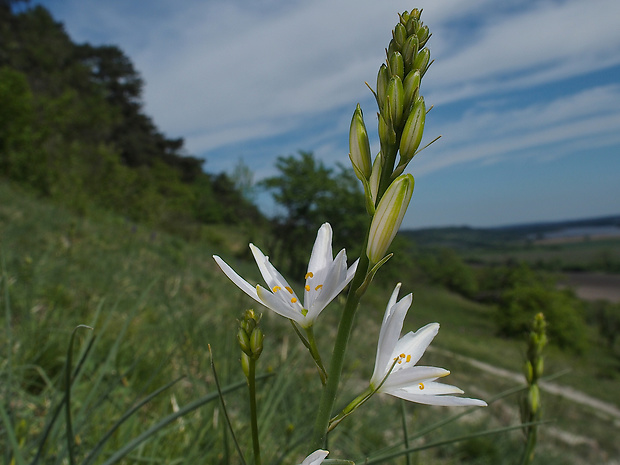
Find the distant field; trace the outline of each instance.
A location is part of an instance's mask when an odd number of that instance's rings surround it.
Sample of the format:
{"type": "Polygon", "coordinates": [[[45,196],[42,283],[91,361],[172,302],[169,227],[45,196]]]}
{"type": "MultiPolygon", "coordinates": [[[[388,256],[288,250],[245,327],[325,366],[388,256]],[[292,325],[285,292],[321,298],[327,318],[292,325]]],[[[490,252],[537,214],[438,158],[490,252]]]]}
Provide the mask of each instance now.
{"type": "Polygon", "coordinates": [[[610,275],[598,273],[566,273],[566,278],[565,283],[576,291],[577,295],[582,299],[591,301],[598,300],[606,300],[612,302],[620,302],[620,275],[610,275]]]}

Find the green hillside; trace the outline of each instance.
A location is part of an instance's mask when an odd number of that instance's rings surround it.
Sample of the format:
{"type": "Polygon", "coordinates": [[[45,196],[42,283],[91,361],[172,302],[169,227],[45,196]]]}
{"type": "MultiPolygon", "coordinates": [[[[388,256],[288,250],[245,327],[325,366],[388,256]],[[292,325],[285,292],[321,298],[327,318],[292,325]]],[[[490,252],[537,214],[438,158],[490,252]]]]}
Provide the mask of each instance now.
{"type": "MultiPolygon", "coordinates": [[[[105,212],[81,216],[4,182],[0,186],[0,229],[3,269],[3,300],[1,348],[6,357],[2,367],[3,391],[15,423],[17,440],[26,445],[30,459],[63,393],[65,356],[72,330],[81,323],[94,327],[94,331],[79,329],[74,358],[78,360],[90,341],[94,343],[73,389],[74,428],[83,458],[126,409],[149,393],[182,375],[186,377],[133,415],[105,445],[106,457],[177,408],[215,391],[207,345],[211,343],[223,386],[242,380],[235,340],[236,320],[251,303],[218,270],[210,257],[215,251],[232,262],[242,274],[260,280],[254,264],[236,261],[229,251],[238,249],[247,239],[234,229],[212,231],[213,242],[192,242],[105,212]]],[[[486,399],[516,384],[445,356],[447,350],[519,373],[525,343],[495,337],[491,306],[471,302],[443,289],[409,281],[406,285],[416,296],[406,327],[413,330],[431,321],[440,321],[442,328],[433,346],[438,350],[425,355],[426,363],[451,366],[453,383],[486,399]]],[[[312,415],[312,400],[319,392],[311,363],[283,319],[267,311],[264,316],[266,346],[259,370],[273,375],[261,384],[260,404],[274,415],[265,419],[266,444],[273,440],[274,450],[293,451],[309,431],[303,415],[312,415]],[[308,401],[300,404],[295,394],[303,385],[308,401]],[[279,376],[295,366],[296,377],[279,376]]],[[[227,449],[223,424],[215,400],[162,430],[158,436],[167,441],[148,441],[130,456],[135,459],[184,457],[191,464],[191,458],[227,449]]],[[[618,405],[615,389],[619,380],[607,368],[612,362],[594,346],[586,355],[577,358],[551,347],[545,368],[550,373],[571,369],[559,382],[618,405]]],[[[369,377],[376,341],[367,334],[376,332],[390,289],[382,286],[364,299],[347,364],[354,370],[342,396],[369,377]]],[[[348,455],[360,455],[393,442],[372,428],[377,421],[387,424],[400,408],[398,403],[382,398],[380,410],[368,409],[366,420],[346,423],[336,431],[340,442],[345,436],[348,455]]],[[[605,417],[592,422],[590,409],[550,395],[544,400],[549,406],[561,404],[562,415],[548,411],[561,427],[575,434],[593,434],[605,450],[615,447],[605,417]],[[568,418],[583,417],[588,430],[568,418]]],[[[52,428],[42,455],[48,463],[63,455],[64,422],[59,419],[52,428]]],[[[476,420],[478,427],[507,424],[503,411],[517,406],[513,396],[489,408],[482,419],[476,420]]],[[[336,305],[319,324],[318,342],[331,338],[339,313],[336,305]]],[[[495,448],[496,457],[517,446],[519,437],[506,436],[501,440],[475,446],[495,448]]],[[[244,432],[243,396],[229,395],[236,427],[244,432]]],[[[419,422],[433,423],[437,409],[420,407],[416,409],[419,422]]],[[[445,428],[434,433],[433,440],[459,433],[459,429],[445,428]]],[[[444,463],[434,452],[427,453],[439,463],[444,463]]],[[[7,436],[0,436],[5,451],[7,436]]],[[[553,451],[540,457],[553,458],[553,451]]]]}

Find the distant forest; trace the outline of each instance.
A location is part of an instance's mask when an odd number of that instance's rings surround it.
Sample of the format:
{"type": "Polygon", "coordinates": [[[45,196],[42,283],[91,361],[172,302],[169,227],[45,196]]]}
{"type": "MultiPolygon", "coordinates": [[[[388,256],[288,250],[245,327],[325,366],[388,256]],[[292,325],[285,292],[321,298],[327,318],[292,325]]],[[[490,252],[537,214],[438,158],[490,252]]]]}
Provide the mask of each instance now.
{"type": "Polygon", "coordinates": [[[256,222],[265,220],[256,206],[245,198],[227,174],[209,174],[202,169],[204,161],[187,153],[182,139],[168,139],[144,112],[142,97],[144,82],[130,59],[115,45],[75,44],[67,34],[62,24],[54,20],[49,11],[41,6],[24,6],[24,1],[0,0],[0,176],[27,186],[40,195],[58,200],[80,212],[94,207],[112,210],[130,219],[174,230],[181,224],[236,224],[242,221],[256,222]]]}

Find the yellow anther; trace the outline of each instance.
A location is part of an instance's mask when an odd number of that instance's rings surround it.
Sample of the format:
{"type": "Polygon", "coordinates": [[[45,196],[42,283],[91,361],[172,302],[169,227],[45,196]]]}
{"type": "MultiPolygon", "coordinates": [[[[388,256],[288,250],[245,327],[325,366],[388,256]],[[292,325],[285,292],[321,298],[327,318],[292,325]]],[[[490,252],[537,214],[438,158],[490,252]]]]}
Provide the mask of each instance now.
{"type": "Polygon", "coordinates": [[[305,286],[305,290],[309,292],[310,291],[310,287],[311,286],[307,285],[305,286]]]}
{"type": "Polygon", "coordinates": [[[311,272],[307,272],[304,278],[304,279],[313,278],[313,273],[311,272]]]}
{"type": "Polygon", "coordinates": [[[297,298],[293,297],[291,300],[291,303],[295,303],[297,302],[297,298]]]}
{"type": "Polygon", "coordinates": [[[419,383],[419,389],[422,390],[424,389],[424,385],[423,383],[419,383]]]}
{"type": "Polygon", "coordinates": [[[289,287],[288,286],[284,288],[291,294],[293,294],[293,290],[289,287]]]}
{"type": "Polygon", "coordinates": [[[407,355],[406,360],[407,363],[411,361],[411,355],[407,355]]]}
{"type": "Polygon", "coordinates": [[[281,287],[279,286],[274,286],[272,290],[273,293],[275,293],[280,290],[281,290],[281,287]]]}
{"type": "Polygon", "coordinates": [[[315,288],[315,291],[317,291],[323,287],[323,286],[321,283],[319,286],[318,284],[315,288]]]}
{"type": "Polygon", "coordinates": [[[405,358],[405,354],[403,353],[401,353],[400,356],[401,359],[405,358]]]}

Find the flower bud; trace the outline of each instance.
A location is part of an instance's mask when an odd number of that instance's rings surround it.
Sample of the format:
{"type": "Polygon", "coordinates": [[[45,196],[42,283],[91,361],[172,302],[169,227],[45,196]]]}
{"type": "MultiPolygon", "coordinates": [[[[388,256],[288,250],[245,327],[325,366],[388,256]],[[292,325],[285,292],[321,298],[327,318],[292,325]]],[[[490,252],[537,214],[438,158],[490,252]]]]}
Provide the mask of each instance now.
{"type": "Polygon", "coordinates": [[[420,27],[416,32],[416,34],[419,40],[420,47],[423,47],[429,39],[430,35],[428,26],[424,26],[420,27]]]}
{"type": "Polygon", "coordinates": [[[420,97],[416,102],[411,112],[408,117],[403,130],[399,148],[400,152],[400,160],[399,165],[407,164],[413,157],[420,144],[424,129],[426,111],[423,97],[420,97]]]}
{"type": "Polygon", "coordinates": [[[237,339],[241,349],[245,354],[250,355],[251,355],[252,351],[250,344],[250,341],[247,332],[243,329],[245,328],[239,328],[238,332],[237,333],[237,339]]]}
{"type": "Polygon", "coordinates": [[[537,379],[541,378],[543,374],[544,370],[544,360],[542,356],[541,355],[536,362],[535,367],[535,372],[534,372],[537,379]]]}
{"type": "Polygon", "coordinates": [[[409,73],[405,79],[403,85],[405,97],[405,110],[411,108],[417,99],[419,94],[419,89],[421,81],[420,71],[416,70],[409,73]]]}
{"type": "Polygon", "coordinates": [[[257,327],[252,333],[249,341],[251,350],[251,355],[254,360],[258,359],[263,349],[263,345],[264,335],[261,329],[257,327]]]}
{"type": "Polygon", "coordinates": [[[378,115],[378,130],[380,142],[382,147],[388,148],[394,146],[396,142],[396,134],[391,124],[384,117],[380,112],[378,115]]]}
{"type": "Polygon", "coordinates": [[[247,379],[250,375],[250,358],[246,353],[242,352],[241,355],[241,363],[242,369],[247,379]]]}
{"type": "Polygon", "coordinates": [[[430,51],[428,48],[424,48],[419,50],[414,60],[413,69],[416,69],[420,71],[421,76],[425,76],[424,75],[428,68],[430,59],[430,51]]]}
{"type": "Polygon", "coordinates": [[[388,60],[388,64],[390,76],[398,76],[402,81],[404,78],[404,62],[403,57],[400,52],[394,51],[387,56],[389,56],[388,60]]]}
{"type": "Polygon", "coordinates": [[[371,175],[369,181],[369,185],[372,202],[374,207],[376,203],[378,190],[382,172],[383,160],[383,156],[381,152],[379,152],[373,163],[371,175]]]}
{"type": "Polygon", "coordinates": [[[384,107],[386,97],[387,89],[389,82],[389,73],[386,65],[382,64],[378,72],[377,79],[376,92],[377,98],[377,102],[380,109],[384,107]]]}
{"type": "Polygon", "coordinates": [[[351,161],[356,175],[360,180],[369,178],[371,171],[371,160],[370,147],[367,132],[363,118],[363,114],[360,105],[358,104],[352,118],[349,136],[349,148],[351,161]]]}
{"type": "Polygon", "coordinates": [[[530,412],[535,415],[538,411],[540,404],[540,392],[537,384],[534,384],[529,387],[528,396],[528,404],[530,408],[530,412]]]}
{"type": "Polygon", "coordinates": [[[394,128],[399,128],[401,125],[405,101],[403,85],[400,76],[391,76],[387,91],[387,102],[389,102],[389,109],[391,121],[394,128]]]}
{"type": "Polygon", "coordinates": [[[402,48],[402,55],[404,60],[405,66],[405,70],[411,69],[419,48],[419,41],[417,35],[413,35],[409,36],[402,48]]]}
{"type": "Polygon", "coordinates": [[[421,15],[421,10],[417,8],[414,8],[410,13],[410,17],[413,18],[417,20],[419,20],[421,15]]]}
{"type": "Polygon", "coordinates": [[[410,174],[405,174],[396,178],[388,188],[381,199],[373,217],[370,228],[367,249],[367,255],[372,265],[378,263],[385,255],[402,222],[404,216],[412,196],[414,184],[414,177],[410,174]]]}
{"type": "Polygon", "coordinates": [[[534,374],[533,368],[531,363],[529,360],[525,362],[524,367],[524,372],[526,379],[527,383],[530,384],[532,383],[534,374]]]}
{"type": "Polygon", "coordinates": [[[402,49],[403,45],[404,45],[406,40],[407,40],[407,32],[405,26],[399,22],[395,27],[393,31],[393,37],[398,47],[402,49]]]}

